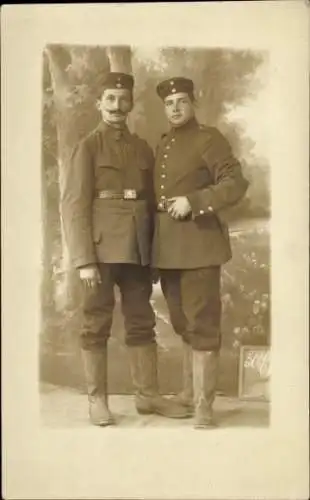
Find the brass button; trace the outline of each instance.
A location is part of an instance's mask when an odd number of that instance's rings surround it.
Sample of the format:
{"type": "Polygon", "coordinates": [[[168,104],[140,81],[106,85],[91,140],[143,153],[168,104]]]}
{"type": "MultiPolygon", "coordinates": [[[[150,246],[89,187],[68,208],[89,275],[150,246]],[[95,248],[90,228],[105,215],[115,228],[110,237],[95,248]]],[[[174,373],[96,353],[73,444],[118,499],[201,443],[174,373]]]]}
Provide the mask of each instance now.
{"type": "Polygon", "coordinates": [[[204,210],[200,210],[199,213],[201,215],[203,215],[205,213],[204,210]]]}

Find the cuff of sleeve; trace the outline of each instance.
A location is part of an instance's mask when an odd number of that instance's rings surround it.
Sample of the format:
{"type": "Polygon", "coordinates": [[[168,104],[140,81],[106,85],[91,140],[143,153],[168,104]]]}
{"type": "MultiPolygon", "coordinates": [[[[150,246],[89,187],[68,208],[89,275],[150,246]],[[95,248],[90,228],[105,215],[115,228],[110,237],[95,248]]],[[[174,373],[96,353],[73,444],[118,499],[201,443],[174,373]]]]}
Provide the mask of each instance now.
{"type": "Polygon", "coordinates": [[[96,259],[92,258],[84,258],[80,257],[82,258],[77,258],[73,260],[73,264],[76,269],[84,268],[86,267],[93,266],[97,265],[96,259]]]}
{"type": "Polygon", "coordinates": [[[205,215],[211,214],[215,211],[214,210],[211,204],[208,204],[208,201],[204,199],[202,205],[201,200],[201,198],[200,193],[193,193],[189,195],[188,194],[187,198],[190,204],[192,211],[192,217],[194,218],[205,215]]]}

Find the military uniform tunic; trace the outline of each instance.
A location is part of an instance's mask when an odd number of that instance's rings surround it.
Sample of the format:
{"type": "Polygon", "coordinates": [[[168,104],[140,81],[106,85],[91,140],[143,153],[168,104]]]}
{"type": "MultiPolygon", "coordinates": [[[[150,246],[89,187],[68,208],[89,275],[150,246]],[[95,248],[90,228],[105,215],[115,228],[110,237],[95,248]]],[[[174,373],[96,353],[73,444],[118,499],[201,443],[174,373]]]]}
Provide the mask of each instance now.
{"type": "Polygon", "coordinates": [[[105,343],[110,334],[114,304],[114,285],[118,284],[121,294],[123,311],[125,316],[126,342],[132,345],[154,341],[154,314],[149,302],[152,289],[149,265],[150,261],[152,230],[152,175],[154,163],[153,152],[146,142],[137,136],[130,133],[127,127],[122,130],[115,129],[102,122],[100,126],[75,147],[63,179],[61,194],[61,205],[66,239],[73,265],[78,268],[93,264],[97,265],[101,273],[102,285],[90,290],[85,290],[83,307],[84,317],[82,332],[83,348],[91,348],[105,343]],[[105,194],[120,194],[125,190],[134,191],[138,199],[109,199],[105,194]]]}
{"type": "Polygon", "coordinates": [[[227,227],[218,215],[218,211],[239,201],[247,190],[248,181],[243,177],[240,164],[233,155],[229,143],[217,129],[200,125],[195,118],[180,128],[172,128],[170,132],[163,136],[157,149],[154,173],[154,184],[158,210],[156,214],[152,256],[152,265],[160,270],[162,288],[169,308],[171,320],[175,330],[196,349],[209,350],[218,349],[220,345],[220,266],[231,258],[231,249],[227,227]],[[191,206],[191,213],[183,220],[173,219],[165,209],[168,198],[186,196],[191,206]]]}
{"type": "Polygon", "coordinates": [[[191,204],[192,214],[182,221],[173,219],[166,211],[156,213],[156,219],[152,261],[154,266],[160,268],[166,268],[191,269],[223,264],[231,258],[231,250],[228,235],[227,228],[217,215],[219,210],[237,202],[243,195],[247,187],[247,182],[242,175],[240,164],[232,155],[229,144],[217,129],[199,125],[196,120],[192,120],[183,127],[173,129],[163,137],[157,149],[156,160],[154,172],[154,181],[157,204],[169,198],[176,196],[186,196],[191,204]]]}
{"type": "Polygon", "coordinates": [[[122,132],[103,123],[74,149],[65,175],[62,193],[62,204],[66,236],[72,261],[75,267],[79,267],[98,262],[111,263],[127,263],[148,265],[150,261],[150,232],[151,224],[150,203],[152,191],[153,152],[146,142],[135,135],[130,134],[126,127],[122,132]],[[97,197],[97,193],[104,190],[120,193],[126,189],[136,190],[142,199],[135,200],[103,199],[97,197]]]}

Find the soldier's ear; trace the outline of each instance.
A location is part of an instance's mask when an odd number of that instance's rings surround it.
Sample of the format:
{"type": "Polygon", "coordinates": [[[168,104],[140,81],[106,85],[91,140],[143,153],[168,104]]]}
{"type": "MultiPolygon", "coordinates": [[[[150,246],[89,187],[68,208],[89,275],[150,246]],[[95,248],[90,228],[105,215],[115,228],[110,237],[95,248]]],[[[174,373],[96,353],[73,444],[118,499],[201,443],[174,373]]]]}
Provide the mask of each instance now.
{"type": "Polygon", "coordinates": [[[132,97],[131,101],[131,105],[129,113],[130,112],[131,112],[134,106],[134,101],[132,97]]]}
{"type": "Polygon", "coordinates": [[[193,92],[189,94],[190,99],[194,107],[198,106],[197,105],[197,100],[195,95],[193,92]]]}
{"type": "Polygon", "coordinates": [[[95,105],[95,106],[99,111],[100,109],[101,102],[100,99],[97,99],[95,105]]]}

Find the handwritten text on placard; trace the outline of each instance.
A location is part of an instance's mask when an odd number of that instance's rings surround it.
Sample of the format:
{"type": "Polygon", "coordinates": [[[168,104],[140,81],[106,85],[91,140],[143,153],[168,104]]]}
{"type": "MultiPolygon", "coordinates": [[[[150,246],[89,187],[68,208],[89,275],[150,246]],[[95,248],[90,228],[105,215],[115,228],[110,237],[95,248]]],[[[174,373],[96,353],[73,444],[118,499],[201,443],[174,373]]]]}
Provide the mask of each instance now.
{"type": "Polygon", "coordinates": [[[260,351],[256,350],[248,350],[244,362],[244,367],[247,368],[253,369],[258,372],[261,378],[268,378],[270,374],[270,350],[264,350],[260,351]]]}

